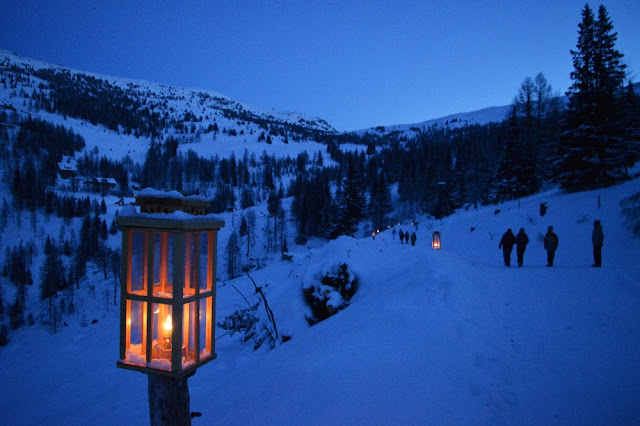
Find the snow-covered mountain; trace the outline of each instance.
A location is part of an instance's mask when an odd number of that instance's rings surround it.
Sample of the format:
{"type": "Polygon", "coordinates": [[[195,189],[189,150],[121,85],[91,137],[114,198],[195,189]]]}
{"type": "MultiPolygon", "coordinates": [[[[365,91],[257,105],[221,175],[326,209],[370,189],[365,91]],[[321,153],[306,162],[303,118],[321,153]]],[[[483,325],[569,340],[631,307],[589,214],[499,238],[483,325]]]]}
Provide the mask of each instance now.
{"type": "Polygon", "coordinates": [[[500,122],[504,120],[509,110],[510,106],[497,106],[485,108],[477,111],[452,114],[444,117],[432,119],[417,123],[409,124],[403,124],[384,126],[378,126],[354,132],[358,134],[370,133],[379,134],[400,133],[410,136],[414,136],[429,129],[434,127],[447,128],[453,128],[462,127],[466,125],[483,125],[495,122],[500,122]]]}
{"type": "Polygon", "coordinates": [[[86,139],[88,151],[98,146],[101,154],[117,160],[128,154],[135,161],[142,161],[151,140],[162,141],[169,135],[178,138],[185,147],[206,156],[216,154],[224,158],[232,151],[240,156],[246,146],[261,142],[258,154],[263,151],[286,152],[293,157],[310,146],[278,146],[288,141],[306,144],[323,135],[334,134],[335,130],[323,119],[294,112],[283,112],[253,107],[212,91],[172,87],[144,81],[108,76],[69,69],[65,67],[27,58],[0,49],[0,112],[29,115],[71,128],[86,139]],[[273,146],[267,147],[267,137],[273,146]]]}
{"type": "MultiPolygon", "coordinates": [[[[250,106],[213,91],[173,87],[149,82],[79,71],[29,58],[0,49],[0,110],[8,112],[15,111],[24,115],[29,114],[54,122],[62,121],[88,140],[89,150],[97,146],[103,154],[118,159],[125,155],[131,156],[134,161],[141,161],[150,139],[160,140],[170,135],[178,137],[190,148],[204,156],[211,155],[227,156],[234,151],[239,156],[243,149],[254,142],[264,142],[268,134],[275,144],[287,140],[308,143],[337,133],[331,125],[321,118],[307,116],[294,112],[283,112],[250,106]],[[65,106],[61,99],[69,96],[88,99],[84,111],[65,111],[65,106]],[[101,105],[89,105],[104,96],[119,116],[110,111],[103,114],[89,114],[101,105]],[[214,124],[220,132],[213,132],[214,124]]],[[[497,106],[476,111],[455,114],[418,123],[376,127],[351,133],[358,135],[366,133],[380,134],[399,133],[412,136],[431,127],[460,127],[465,125],[498,122],[504,119],[508,106],[497,106]]],[[[261,148],[282,155],[294,156],[310,147],[268,147],[261,143],[261,148]]]]}
{"type": "MultiPolygon", "coordinates": [[[[324,132],[336,132],[325,120],[315,117],[311,117],[295,112],[283,112],[270,109],[262,109],[239,102],[217,92],[198,89],[180,88],[139,80],[104,75],[70,69],[66,67],[28,58],[0,49],[0,69],[5,79],[12,73],[28,79],[28,85],[20,88],[26,91],[26,87],[36,87],[41,83],[46,84],[51,82],[37,76],[53,76],[68,73],[77,79],[92,78],[103,81],[112,86],[123,90],[127,96],[136,96],[146,98],[143,104],[150,104],[157,103],[155,110],[161,115],[169,114],[170,118],[176,119],[191,115],[200,119],[201,127],[205,127],[220,117],[236,114],[243,120],[249,121],[254,120],[293,125],[306,129],[324,132]],[[37,71],[51,71],[42,75],[37,71]]],[[[5,103],[21,110],[20,102],[8,102],[5,103]]]]}
{"type": "MultiPolygon", "coordinates": [[[[640,310],[640,243],[623,224],[619,202],[640,190],[638,178],[610,189],[564,195],[554,190],[501,205],[460,212],[438,222],[423,216],[381,232],[375,239],[342,237],[328,243],[293,248],[291,261],[275,261],[251,275],[265,290],[279,328],[293,339],[270,350],[253,351],[253,344],[218,330],[217,358],[189,379],[192,410],[203,413],[193,424],[637,424],[640,420],[640,330],[637,323],[640,310]],[[359,288],[348,308],[311,328],[306,320],[309,310],[303,301],[302,288],[336,264],[346,262],[359,279],[359,288]],[[498,242],[508,227],[516,231],[523,226],[530,237],[523,268],[504,268],[498,242]],[[602,220],[605,236],[602,268],[592,268],[591,230],[594,219],[602,220]],[[551,224],[561,240],[554,268],[544,267],[546,258],[541,238],[551,224]],[[418,238],[415,246],[399,243],[392,230],[416,231],[418,238]],[[436,229],[442,233],[442,250],[430,248],[431,235],[436,229]],[[539,215],[542,202],[549,205],[545,216],[539,215]]],[[[94,294],[56,335],[39,326],[23,328],[13,336],[11,344],[0,349],[0,410],[3,424],[22,425],[43,424],[100,425],[148,422],[146,376],[114,367],[118,352],[118,307],[101,308],[110,298],[100,272],[96,272],[94,294]]],[[[259,300],[247,276],[217,284],[218,321],[237,310],[259,300]]],[[[232,213],[223,213],[221,218],[231,225],[232,213]]]]}

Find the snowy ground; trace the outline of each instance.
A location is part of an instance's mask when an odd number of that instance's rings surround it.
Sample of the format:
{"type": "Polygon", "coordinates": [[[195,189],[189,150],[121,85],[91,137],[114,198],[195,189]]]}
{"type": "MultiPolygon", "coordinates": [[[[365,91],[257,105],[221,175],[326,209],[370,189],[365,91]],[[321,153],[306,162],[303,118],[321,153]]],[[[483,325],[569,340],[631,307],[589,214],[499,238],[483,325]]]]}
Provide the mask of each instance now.
{"type": "MultiPolygon", "coordinates": [[[[193,424],[635,424],[640,422],[640,243],[622,226],[618,201],[640,190],[638,180],[608,190],[567,195],[550,192],[497,207],[459,213],[440,222],[420,220],[416,247],[402,245],[386,230],[373,239],[341,238],[324,245],[292,248],[293,263],[275,263],[251,274],[259,284],[270,284],[265,288],[279,328],[294,336],[292,340],[271,351],[261,349],[255,352],[234,337],[222,336],[217,343],[218,360],[204,366],[190,379],[191,409],[203,413],[193,424]],[[300,286],[317,272],[339,262],[348,262],[362,283],[349,308],[312,328],[307,325],[300,286]],[[503,266],[498,243],[507,226],[516,231],[523,226],[531,238],[523,268],[503,266]],[[591,268],[591,232],[593,219],[602,219],[605,236],[602,269],[591,268]],[[545,268],[546,256],[539,238],[552,224],[561,240],[554,268],[545,268]],[[430,235],[436,229],[442,232],[442,251],[430,249],[430,235]],[[539,216],[539,202],[549,203],[547,215],[539,216]]],[[[85,328],[73,323],[54,337],[40,327],[30,327],[14,335],[10,345],[0,349],[0,424],[142,424],[148,420],[146,376],[115,368],[118,340],[117,310],[113,309],[85,328]]],[[[218,318],[246,305],[231,283],[246,295],[252,295],[252,283],[245,276],[218,288],[218,318]]],[[[399,227],[405,231],[414,228],[406,224],[399,227]]]]}

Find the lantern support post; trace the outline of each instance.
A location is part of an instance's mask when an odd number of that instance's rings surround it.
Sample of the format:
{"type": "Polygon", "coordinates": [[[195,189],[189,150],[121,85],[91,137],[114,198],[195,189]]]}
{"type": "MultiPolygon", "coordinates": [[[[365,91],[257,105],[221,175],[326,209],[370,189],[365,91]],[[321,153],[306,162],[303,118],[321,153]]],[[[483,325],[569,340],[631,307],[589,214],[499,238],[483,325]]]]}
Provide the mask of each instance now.
{"type": "Polygon", "coordinates": [[[148,392],[149,416],[151,425],[191,425],[190,398],[188,380],[200,366],[215,359],[215,285],[217,232],[224,226],[224,222],[206,213],[207,200],[199,196],[185,196],[175,191],[168,192],[146,189],[136,196],[139,212],[133,207],[125,207],[116,221],[122,233],[120,344],[118,367],[145,373],[148,377],[148,392]],[[200,332],[200,327],[207,327],[204,337],[200,332]],[[207,275],[200,280],[200,270],[207,275]],[[189,215],[174,214],[177,210],[189,215]],[[200,286],[203,281],[207,283],[205,288],[200,286]],[[200,253],[202,247],[207,251],[200,253]]]}
{"type": "Polygon", "coordinates": [[[150,419],[151,426],[187,425],[191,425],[190,398],[188,384],[188,376],[184,377],[171,377],[154,374],[148,374],[148,396],[150,419]]]}

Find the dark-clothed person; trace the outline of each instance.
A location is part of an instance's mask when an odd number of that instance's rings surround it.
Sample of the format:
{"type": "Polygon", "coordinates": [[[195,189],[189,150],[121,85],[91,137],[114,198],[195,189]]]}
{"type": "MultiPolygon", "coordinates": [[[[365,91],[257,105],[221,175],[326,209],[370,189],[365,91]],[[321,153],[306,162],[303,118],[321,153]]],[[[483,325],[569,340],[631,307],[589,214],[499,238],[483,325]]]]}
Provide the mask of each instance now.
{"type": "Polygon", "coordinates": [[[557,235],[553,231],[553,227],[549,225],[548,231],[544,238],[544,247],[547,252],[547,265],[545,266],[552,267],[553,265],[555,253],[558,246],[559,241],[557,235]]]}
{"type": "Polygon", "coordinates": [[[602,226],[600,220],[595,220],[592,235],[592,239],[594,258],[594,262],[593,267],[601,267],[601,261],[602,263],[601,255],[602,245],[603,247],[604,236],[602,226]]]}
{"type": "Polygon", "coordinates": [[[399,238],[402,245],[403,243],[404,237],[404,233],[401,229],[399,232],[399,238]]]}
{"type": "Polygon", "coordinates": [[[505,266],[510,266],[510,258],[513,247],[515,243],[515,237],[511,229],[508,229],[503,235],[499,244],[499,248],[502,248],[505,266]]]}
{"type": "Polygon", "coordinates": [[[523,256],[526,249],[526,246],[529,242],[529,238],[525,232],[524,228],[521,228],[515,238],[517,257],[518,266],[521,267],[523,266],[523,256]]]}
{"type": "Polygon", "coordinates": [[[416,234],[414,233],[416,232],[413,232],[410,237],[411,238],[411,242],[412,246],[415,246],[415,242],[417,238],[416,234]]]}

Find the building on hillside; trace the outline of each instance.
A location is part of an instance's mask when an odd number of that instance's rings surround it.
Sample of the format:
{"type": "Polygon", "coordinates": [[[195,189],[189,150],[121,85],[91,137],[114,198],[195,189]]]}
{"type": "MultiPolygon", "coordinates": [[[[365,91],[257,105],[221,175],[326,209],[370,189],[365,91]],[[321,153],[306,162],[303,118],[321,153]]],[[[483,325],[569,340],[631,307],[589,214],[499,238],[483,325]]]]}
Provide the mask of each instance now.
{"type": "Polygon", "coordinates": [[[58,164],[58,173],[62,179],[67,179],[72,178],[77,176],[77,170],[75,158],[70,156],[63,156],[61,161],[58,164]]]}

